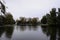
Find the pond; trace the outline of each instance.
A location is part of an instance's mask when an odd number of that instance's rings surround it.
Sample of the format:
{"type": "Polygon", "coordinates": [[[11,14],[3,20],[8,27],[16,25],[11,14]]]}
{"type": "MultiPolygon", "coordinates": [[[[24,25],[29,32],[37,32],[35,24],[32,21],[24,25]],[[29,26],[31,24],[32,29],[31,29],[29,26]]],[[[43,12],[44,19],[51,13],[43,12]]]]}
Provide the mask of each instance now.
{"type": "MultiPolygon", "coordinates": [[[[56,39],[55,35],[56,37],[56,31],[55,33],[56,29],[55,31],[53,30],[52,32],[52,28],[50,29],[49,27],[49,31],[47,26],[19,26],[15,25],[13,26],[1,26],[0,29],[0,40],[56,40],[55,37],[56,39]],[[51,37],[50,35],[51,33],[51,37]],[[51,32],[50,33],[50,31],[51,31],[51,32]]],[[[58,33],[58,32],[57,31],[57,33],[58,33]]],[[[59,40],[59,39],[58,38],[58,40],[59,40]]]]}

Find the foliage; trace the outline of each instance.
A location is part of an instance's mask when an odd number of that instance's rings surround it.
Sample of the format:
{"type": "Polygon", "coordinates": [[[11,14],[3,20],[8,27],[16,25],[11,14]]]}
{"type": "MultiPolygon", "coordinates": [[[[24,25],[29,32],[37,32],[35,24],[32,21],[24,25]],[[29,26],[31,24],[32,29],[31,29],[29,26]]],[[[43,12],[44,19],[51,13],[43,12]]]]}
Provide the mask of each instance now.
{"type": "Polygon", "coordinates": [[[37,18],[33,18],[32,20],[32,24],[37,24],[37,20],[39,20],[37,18]]]}
{"type": "Polygon", "coordinates": [[[57,25],[55,24],[60,24],[60,8],[58,8],[58,12],[56,12],[56,8],[52,8],[52,11],[51,9],[50,14],[47,14],[44,16],[43,17],[41,20],[41,23],[46,24],[46,23],[50,25],[51,24],[57,25]]]}
{"type": "Polygon", "coordinates": [[[48,23],[47,22],[47,20],[46,16],[43,16],[42,20],[41,18],[41,23],[44,24],[48,23]]]}
{"type": "Polygon", "coordinates": [[[38,20],[38,18],[33,17],[35,18],[30,18],[20,17],[20,20],[17,20],[17,25],[33,25],[37,24],[38,20]]]}
{"type": "Polygon", "coordinates": [[[0,25],[3,25],[4,21],[5,17],[4,19],[4,16],[0,15],[0,25]]]}
{"type": "Polygon", "coordinates": [[[11,13],[7,13],[6,15],[5,13],[5,22],[3,23],[8,24],[14,24],[15,22],[11,13]]]}
{"type": "Polygon", "coordinates": [[[58,13],[57,20],[57,24],[60,24],[60,8],[58,8],[58,13]]]}
{"type": "Polygon", "coordinates": [[[4,15],[0,15],[0,25],[7,25],[10,24],[8,25],[13,24],[15,23],[15,19],[14,21],[13,17],[11,13],[7,13],[4,15]]]}

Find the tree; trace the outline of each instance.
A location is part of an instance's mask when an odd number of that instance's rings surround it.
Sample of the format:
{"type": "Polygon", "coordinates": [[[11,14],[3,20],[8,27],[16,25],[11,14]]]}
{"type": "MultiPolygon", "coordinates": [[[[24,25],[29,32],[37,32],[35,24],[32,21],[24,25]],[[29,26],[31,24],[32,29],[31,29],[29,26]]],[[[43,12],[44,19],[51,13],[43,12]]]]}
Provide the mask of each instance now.
{"type": "Polygon", "coordinates": [[[26,18],[24,17],[20,17],[19,21],[18,19],[17,21],[17,25],[26,25],[26,18]]]}
{"type": "Polygon", "coordinates": [[[4,24],[4,20],[6,18],[2,15],[0,15],[0,25],[3,25],[4,24]]]}
{"type": "Polygon", "coordinates": [[[52,8],[52,11],[50,11],[50,16],[52,23],[52,24],[56,24],[56,8],[52,8]]]}
{"type": "Polygon", "coordinates": [[[30,25],[32,24],[32,18],[28,18],[27,24],[30,25]]]}
{"type": "Polygon", "coordinates": [[[13,17],[11,13],[6,13],[5,15],[5,19],[4,23],[7,24],[14,24],[15,23],[15,19],[14,21],[13,17]]]}
{"type": "Polygon", "coordinates": [[[58,13],[57,20],[57,24],[59,24],[60,26],[60,8],[58,8],[58,13]]]}
{"type": "Polygon", "coordinates": [[[47,20],[46,16],[43,16],[42,20],[41,18],[41,23],[44,24],[48,23],[47,22],[47,20]]]}
{"type": "Polygon", "coordinates": [[[37,25],[38,19],[39,18],[32,18],[32,25],[37,25]]]}

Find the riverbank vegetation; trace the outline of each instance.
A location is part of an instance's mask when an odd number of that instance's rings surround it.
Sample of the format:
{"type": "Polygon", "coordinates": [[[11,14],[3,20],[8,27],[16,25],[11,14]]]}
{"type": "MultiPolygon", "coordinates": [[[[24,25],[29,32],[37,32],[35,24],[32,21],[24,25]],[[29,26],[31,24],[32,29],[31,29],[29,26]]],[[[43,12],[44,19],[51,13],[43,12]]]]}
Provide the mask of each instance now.
{"type": "Polygon", "coordinates": [[[58,24],[59,26],[60,22],[60,9],[59,7],[57,12],[56,9],[57,8],[52,8],[52,11],[51,9],[50,13],[47,14],[42,17],[41,22],[43,24],[50,24],[48,25],[52,24],[54,25],[58,24]]]}
{"type": "Polygon", "coordinates": [[[0,15],[0,25],[11,25],[16,23],[18,25],[33,25],[46,24],[50,24],[48,25],[53,24],[53,25],[58,24],[59,26],[60,22],[60,9],[59,7],[57,12],[56,9],[57,8],[52,8],[52,10],[50,11],[51,12],[43,16],[41,20],[40,21],[38,17],[31,18],[21,17],[15,21],[12,14],[11,13],[7,13],[3,15],[0,15]]]}
{"type": "Polygon", "coordinates": [[[14,21],[13,17],[11,13],[7,13],[3,15],[0,15],[0,25],[10,25],[15,24],[15,19],[14,21]]]}
{"type": "Polygon", "coordinates": [[[55,39],[60,40],[60,9],[59,7],[57,12],[56,9],[57,8],[53,8],[50,12],[50,13],[43,16],[41,20],[41,23],[44,24],[49,24],[47,26],[41,25],[42,30],[44,34],[46,34],[49,38],[50,36],[50,40],[57,40],[55,39]]]}
{"type": "Polygon", "coordinates": [[[40,24],[39,18],[35,17],[34,18],[30,18],[20,17],[20,19],[18,20],[16,20],[17,25],[36,25],[40,24]]]}

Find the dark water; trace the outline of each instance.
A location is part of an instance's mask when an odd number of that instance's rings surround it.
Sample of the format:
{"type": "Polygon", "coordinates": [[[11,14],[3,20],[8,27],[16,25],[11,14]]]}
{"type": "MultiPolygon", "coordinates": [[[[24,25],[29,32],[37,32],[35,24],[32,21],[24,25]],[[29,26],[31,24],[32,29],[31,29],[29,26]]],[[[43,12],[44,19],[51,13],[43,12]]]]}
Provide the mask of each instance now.
{"type": "Polygon", "coordinates": [[[1,26],[0,29],[0,40],[59,40],[60,34],[60,29],[58,27],[58,29],[55,27],[51,27],[47,26],[49,27],[45,26],[19,26],[13,25],[15,26],[1,26]]]}

